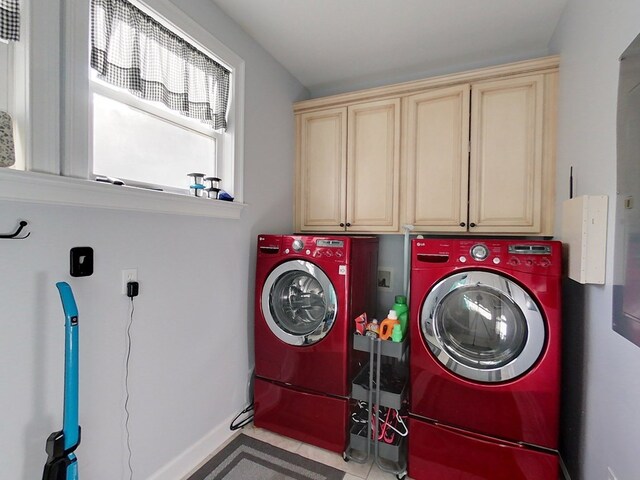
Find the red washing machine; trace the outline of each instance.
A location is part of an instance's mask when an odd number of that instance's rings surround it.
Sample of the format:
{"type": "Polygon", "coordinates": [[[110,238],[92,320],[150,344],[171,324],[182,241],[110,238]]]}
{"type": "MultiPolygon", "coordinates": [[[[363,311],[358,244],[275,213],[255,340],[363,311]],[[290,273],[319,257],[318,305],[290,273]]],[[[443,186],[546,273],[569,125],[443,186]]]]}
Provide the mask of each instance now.
{"type": "Polygon", "coordinates": [[[360,365],[361,358],[352,352],[354,318],[365,311],[372,318],[376,311],[378,238],[372,237],[274,235],[259,235],[258,240],[255,304],[255,378],[254,394],[255,408],[254,425],[336,452],[343,452],[346,446],[350,408],[350,382],[360,365]]]}
{"type": "Polygon", "coordinates": [[[410,358],[411,395],[408,475],[417,480],[557,480],[559,469],[558,454],[561,339],[561,243],[554,241],[459,239],[417,239],[412,244],[410,358]]]}

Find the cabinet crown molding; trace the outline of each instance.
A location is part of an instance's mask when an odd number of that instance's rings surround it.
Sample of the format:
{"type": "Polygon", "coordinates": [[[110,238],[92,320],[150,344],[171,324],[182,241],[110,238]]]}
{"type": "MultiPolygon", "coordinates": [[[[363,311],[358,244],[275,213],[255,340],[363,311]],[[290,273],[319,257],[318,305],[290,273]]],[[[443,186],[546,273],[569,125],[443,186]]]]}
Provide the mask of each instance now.
{"type": "Polygon", "coordinates": [[[555,55],[535,59],[482,68],[456,73],[442,75],[380,87],[378,87],[330,96],[306,100],[294,103],[294,113],[297,114],[317,109],[369,101],[375,99],[381,99],[408,95],[428,89],[433,88],[500,78],[506,76],[525,75],[533,72],[545,73],[559,70],[560,56],[555,55]]]}

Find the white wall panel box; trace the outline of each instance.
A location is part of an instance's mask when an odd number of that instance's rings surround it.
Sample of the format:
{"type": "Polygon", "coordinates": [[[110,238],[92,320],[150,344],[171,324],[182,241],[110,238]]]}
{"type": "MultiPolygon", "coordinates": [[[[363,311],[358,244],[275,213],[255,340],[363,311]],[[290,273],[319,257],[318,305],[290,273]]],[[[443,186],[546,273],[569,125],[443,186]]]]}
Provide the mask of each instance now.
{"type": "Polygon", "coordinates": [[[606,251],[608,196],[604,195],[583,195],[563,202],[562,215],[562,240],[568,247],[568,277],[582,284],[604,284],[606,269],[606,251]]]}

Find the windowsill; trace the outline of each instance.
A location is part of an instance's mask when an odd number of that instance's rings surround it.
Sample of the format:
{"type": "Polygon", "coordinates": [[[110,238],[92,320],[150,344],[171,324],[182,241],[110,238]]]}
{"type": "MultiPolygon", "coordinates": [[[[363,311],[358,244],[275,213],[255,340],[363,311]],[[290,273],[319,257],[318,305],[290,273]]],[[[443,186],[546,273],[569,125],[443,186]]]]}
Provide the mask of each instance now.
{"type": "Polygon", "coordinates": [[[78,206],[144,212],[173,214],[231,219],[239,219],[245,203],[213,200],[166,192],[162,192],[133,187],[113,185],[92,181],[42,173],[18,171],[0,167],[0,200],[10,200],[37,203],[78,206]]]}

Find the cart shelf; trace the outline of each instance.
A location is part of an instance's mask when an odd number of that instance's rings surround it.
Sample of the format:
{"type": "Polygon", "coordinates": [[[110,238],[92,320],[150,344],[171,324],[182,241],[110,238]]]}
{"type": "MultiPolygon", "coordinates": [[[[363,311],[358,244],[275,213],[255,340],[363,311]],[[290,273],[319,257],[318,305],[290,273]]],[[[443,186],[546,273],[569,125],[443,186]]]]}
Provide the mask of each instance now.
{"type": "MultiPolygon", "coordinates": [[[[387,384],[382,379],[379,391],[379,405],[400,410],[406,397],[407,375],[406,368],[399,366],[389,364],[377,366],[374,363],[374,368],[381,368],[381,379],[388,378],[393,374],[393,384],[387,384]]],[[[356,377],[352,383],[352,398],[360,401],[369,402],[369,389],[370,365],[368,362],[356,377]]],[[[373,389],[375,399],[378,392],[374,382],[373,389]]]]}
{"type": "Polygon", "coordinates": [[[395,342],[388,340],[381,340],[367,336],[357,334],[353,334],[353,349],[370,353],[372,348],[376,348],[379,343],[380,355],[400,360],[404,358],[408,348],[408,338],[406,338],[401,342],[395,342]]]}
{"type": "Polygon", "coordinates": [[[351,397],[366,404],[366,420],[352,421],[349,447],[344,453],[345,460],[353,460],[364,464],[372,455],[380,470],[395,474],[398,479],[403,479],[406,475],[406,437],[396,434],[392,444],[381,440],[372,440],[378,438],[378,428],[380,420],[380,408],[391,408],[399,412],[405,410],[408,380],[407,361],[408,342],[406,338],[401,342],[397,342],[359,335],[353,335],[353,349],[369,353],[369,361],[353,380],[351,397]]]}

